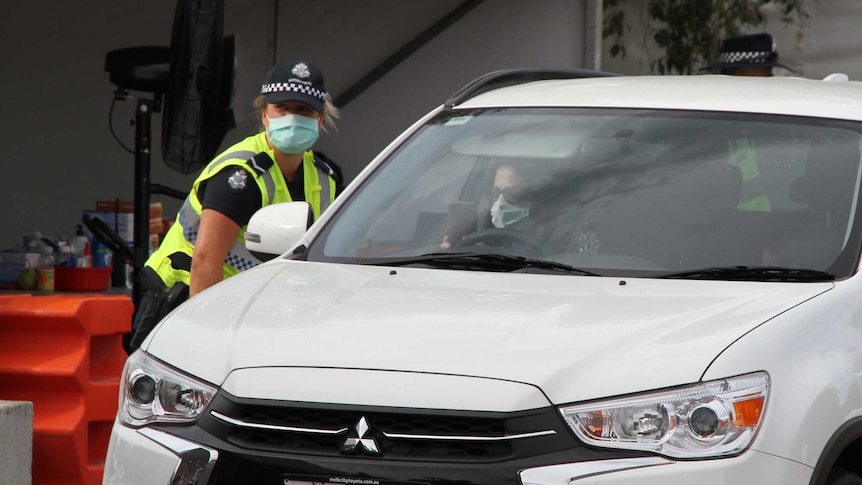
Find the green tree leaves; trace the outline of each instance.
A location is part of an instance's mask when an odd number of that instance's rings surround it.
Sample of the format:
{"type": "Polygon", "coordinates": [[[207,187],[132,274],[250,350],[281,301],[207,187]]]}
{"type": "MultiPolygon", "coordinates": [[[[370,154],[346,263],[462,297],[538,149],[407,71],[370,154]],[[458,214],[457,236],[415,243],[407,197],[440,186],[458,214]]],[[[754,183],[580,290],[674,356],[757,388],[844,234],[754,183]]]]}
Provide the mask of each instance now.
{"type": "MultiPolygon", "coordinates": [[[[761,27],[767,23],[762,10],[766,5],[778,5],[783,23],[788,24],[800,21],[808,15],[802,8],[802,0],[645,0],[649,17],[648,32],[657,46],[664,51],[664,55],[651,61],[651,69],[660,74],[690,74],[719,59],[721,39],[741,35],[743,27],[761,27]]],[[[602,32],[603,39],[612,38],[610,50],[611,57],[626,57],[624,35],[627,29],[624,6],[628,0],[603,0],[604,12],[602,32]]]]}

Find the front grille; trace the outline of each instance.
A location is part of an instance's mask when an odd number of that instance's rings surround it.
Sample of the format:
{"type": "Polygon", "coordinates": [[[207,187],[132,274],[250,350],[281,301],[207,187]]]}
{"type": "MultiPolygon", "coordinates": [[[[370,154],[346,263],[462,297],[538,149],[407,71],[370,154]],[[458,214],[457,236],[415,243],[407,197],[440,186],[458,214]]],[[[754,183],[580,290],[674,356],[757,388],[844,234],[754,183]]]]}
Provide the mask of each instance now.
{"type": "Polygon", "coordinates": [[[373,440],[369,446],[357,446],[352,452],[365,458],[382,458],[393,460],[464,462],[485,462],[505,460],[576,446],[561,420],[552,408],[511,413],[473,412],[327,405],[239,399],[222,392],[214,400],[207,415],[200,423],[201,427],[222,440],[243,449],[280,453],[325,456],[340,456],[352,454],[343,449],[347,438],[373,440]],[[361,437],[357,428],[362,418],[369,428],[361,437]]]}

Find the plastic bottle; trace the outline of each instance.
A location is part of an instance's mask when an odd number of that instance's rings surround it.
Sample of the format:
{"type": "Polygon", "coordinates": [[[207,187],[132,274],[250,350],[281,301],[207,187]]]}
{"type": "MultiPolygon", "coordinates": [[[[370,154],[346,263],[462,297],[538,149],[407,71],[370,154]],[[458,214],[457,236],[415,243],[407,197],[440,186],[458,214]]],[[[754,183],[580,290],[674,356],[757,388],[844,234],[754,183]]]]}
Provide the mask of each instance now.
{"type": "Polygon", "coordinates": [[[74,260],[70,244],[63,238],[58,239],[58,255],[55,264],[57,266],[69,267],[74,265],[74,260]]]}
{"type": "Polygon", "coordinates": [[[92,262],[91,247],[89,241],[86,241],[84,245],[83,255],[79,257],[76,257],[76,267],[83,267],[88,268],[92,266],[92,262]]]}
{"type": "Polygon", "coordinates": [[[41,251],[36,270],[37,276],[37,291],[53,292],[55,287],[55,261],[52,250],[49,246],[44,246],[41,251]]]}
{"type": "Polygon", "coordinates": [[[42,249],[45,245],[42,241],[42,234],[38,231],[34,231],[32,236],[29,240],[27,244],[27,252],[32,253],[41,254],[42,249]]]}
{"type": "Polygon", "coordinates": [[[92,263],[89,254],[85,254],[85,250],[89,245],[89,239],[85,236],[82,225],[76,225],[77,228],[75,236],[71,241],[71,245],[74,261],[74,266],[79,267],[90,267],[92,263]]]}
{"type": "MultiPolygon", "coordinates": [[[[38,267],[39,259],[41,256],[43,248],[47,246],[43,243],[41,233],[38,231],[34,231],[32,237],[28,238],[25,238],[26,254],[25,258],[27,259],[28,266],[34,270],[34,273],[38,267]]],[[[34,279],[33,289],[35,289],[36,284],[34,279]]]]}
{"type": "Polygon", "coordinates": [[[107,246],[96,239],[91,246],[92,258],[92,267],[112,267],[113,263],[113,254],[107,246]]]}

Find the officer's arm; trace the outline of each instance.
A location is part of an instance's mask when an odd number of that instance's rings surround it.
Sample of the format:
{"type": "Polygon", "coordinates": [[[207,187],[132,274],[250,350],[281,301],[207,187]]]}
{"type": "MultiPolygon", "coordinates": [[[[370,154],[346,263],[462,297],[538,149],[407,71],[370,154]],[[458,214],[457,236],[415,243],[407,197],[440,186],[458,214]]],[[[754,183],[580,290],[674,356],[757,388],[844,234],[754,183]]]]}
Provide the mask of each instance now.
{"type": "Polygon", "coordinates": [[[199,232],[192,260],[190,280],[190,296],[193,296],[199,292],[223,280],[223,265],[229,251],[237,237],[240,230],[239,225],[227,216],[215,210],[209,209],[202,210],[199,232]]]}

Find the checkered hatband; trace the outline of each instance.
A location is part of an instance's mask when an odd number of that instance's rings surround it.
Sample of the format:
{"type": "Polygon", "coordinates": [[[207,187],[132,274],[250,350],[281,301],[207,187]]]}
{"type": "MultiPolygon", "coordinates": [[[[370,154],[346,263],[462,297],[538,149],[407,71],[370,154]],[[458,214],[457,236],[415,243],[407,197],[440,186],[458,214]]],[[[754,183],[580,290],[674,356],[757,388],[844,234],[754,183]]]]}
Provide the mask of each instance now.
{"type": "Polygon", "coordinates": [[[311,96],[322,101],[326,101],[326,93],[311,86],[293,83],[271,83],[262,85],[261,93],[263,95],[276,92],[296,92],[311,96]]]}
{"type": "Polygon", "coordinates": [[[769,51],[742,51],[738,52],[726,52],[721,54],[719,62],[728,64],[739,63],[757,63],[761,62],[765,63],[774,61],[774,53],[769,51]]]}

